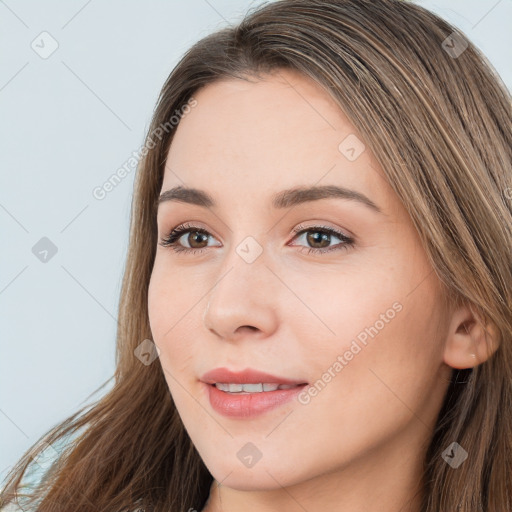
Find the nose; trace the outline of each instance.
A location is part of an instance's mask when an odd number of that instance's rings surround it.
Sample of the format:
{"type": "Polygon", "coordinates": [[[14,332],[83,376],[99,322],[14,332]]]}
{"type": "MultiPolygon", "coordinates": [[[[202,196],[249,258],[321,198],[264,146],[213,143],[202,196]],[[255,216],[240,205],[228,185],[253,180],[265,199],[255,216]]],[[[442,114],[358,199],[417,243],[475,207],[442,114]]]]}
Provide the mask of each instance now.
{"type": "Polygon", "coordinates": [[[277,329],[278,317],[282,309],[280,301],[285,299],[282,295],[284,287],[267,265],[262,253],[256,260],[249,263],[235,253],[228,264],[210,291],[207,304],[203,316],[204,326],[217,337],[227,341],[238,341],[242,338],[248,336],[263,338],[271,335],[277,329]]]}

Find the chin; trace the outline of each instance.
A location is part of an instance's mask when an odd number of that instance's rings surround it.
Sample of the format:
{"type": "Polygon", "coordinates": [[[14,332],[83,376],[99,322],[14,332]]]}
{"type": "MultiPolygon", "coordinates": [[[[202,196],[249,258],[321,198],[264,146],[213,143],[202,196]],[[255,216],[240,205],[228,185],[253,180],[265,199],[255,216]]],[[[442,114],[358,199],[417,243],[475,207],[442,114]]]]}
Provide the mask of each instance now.
{"type": "Polygon", "coordinates": [[[243,467],[243,464],[237,460],[235,464],[227,464],[223,459],[219,464],[207,465],[208,469],[217,482],[221,482],[222,486],[241,491],[261,491],[276,490],[297,484],[304,480],[308,479],[308,475],[293,474],[293,467],[278,466],[279,461],[268,461],[265,463],[261,460],[251,468],[243,467]]]}

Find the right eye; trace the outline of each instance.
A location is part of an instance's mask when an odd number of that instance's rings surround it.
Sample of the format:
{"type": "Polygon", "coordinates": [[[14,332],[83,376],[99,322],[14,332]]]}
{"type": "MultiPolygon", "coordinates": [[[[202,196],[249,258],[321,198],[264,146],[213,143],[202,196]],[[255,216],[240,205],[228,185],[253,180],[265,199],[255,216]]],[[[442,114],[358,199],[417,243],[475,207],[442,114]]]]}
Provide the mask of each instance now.
{"type": "Polygon", "coordinates": [[[209,236],[211,236],[209,232],[202,228],[186,223],[176,227],[166,236],[161,239],[160,245],[164,247],[169,247],[176,252],[201,252],[207,247],[201,247],[197,248],[192,246],[186,247],[178,243],[185,234],[195,233],[200,235],[193,238],[187,237],[185,238],[190,244],[201,243],[206,240],[207,241],[209,236]]]}

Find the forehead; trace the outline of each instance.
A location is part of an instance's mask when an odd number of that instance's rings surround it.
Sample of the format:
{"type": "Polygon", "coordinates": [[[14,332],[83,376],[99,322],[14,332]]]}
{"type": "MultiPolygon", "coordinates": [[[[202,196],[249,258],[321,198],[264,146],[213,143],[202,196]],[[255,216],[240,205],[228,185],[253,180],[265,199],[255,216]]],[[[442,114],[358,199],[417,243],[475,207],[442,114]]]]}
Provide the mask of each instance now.
{"type": "MultiPolygon", "coordinates": [[[[262,147],[271,152],[274,159],[278,153],[283,153],[285,157],[292,158],[287,149],[307,154],[309,147],[313,151],[318,146],[319,136],[323,137],[325,149],[329,144],[336,152],[340,131],[350,133],[355,130],[331,97],[317,84],[307,77],[291,71],[284,70],[266,76],[261,80],[224,79],[202,88],[195,95],[197,106],[179,122],[174,142],[197,144],[204,151],[222,152],[242,158],[249,151],[255,151],[262,147]],[[301,144],[305,139],[309,139],[309,144],[301,144]]],[[[260,151],[259,158],[266,158],[260,151]]],[[[171,153],[175,152],[171,145],[171,153]]]]}
{"type": "Polygon", "coordinates": [[[387,201],[382,195],[386,182],[382,169],[350,121],[331,97],[314,81],[295,71],[281,70],[260,80],[225,79],[206,86],[194,94],[197,104],[187,115],[183,116],[176,130],[167,158],[162,191],[178,185],[210,190],[212,195],[220,197],[226,194],[237,194],[245,197],[269,195],[274,191],[301,185],[338,185],[357,190],[383,203],[387,201]]]}

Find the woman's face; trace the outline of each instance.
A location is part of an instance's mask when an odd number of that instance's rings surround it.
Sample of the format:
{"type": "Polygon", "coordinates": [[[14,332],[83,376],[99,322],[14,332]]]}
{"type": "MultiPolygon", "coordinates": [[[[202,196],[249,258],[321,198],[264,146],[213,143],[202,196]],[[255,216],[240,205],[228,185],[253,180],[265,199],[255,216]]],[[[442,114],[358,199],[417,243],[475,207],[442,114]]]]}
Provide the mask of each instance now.
{"type": "MultiPolygon", "coordinates": [[[[205,87],[196,94],[197,106],[182,118],[169,151],[161,194],[178,186],[202,191],[212,198],[212,204],[193,204],[193,195],[162,201],[157,214],[159,241],[184,222],[189,230],[175,238],[175,247],[190,250],[177,252],[170,246],[158,245],[149,291],[150,326],[168,386],[188,434],[212,475],[225,486],[242,490],[275,489],[349,469],[353,478],[418,468],[448,384],[449,368],[443,364],[443,320],[439,284],[408,215],[384,177],[384,172],[344,114],[321,88],[295,71],[281,71],[260,81],[225,80],[205,87]],[[267,395],[253,391],[243,396],[225,393],[202,381],[204,375],[217,367],[237,372],[250,369],[309,385],[267,395]],[[338,187],[352,192],[337,196],[321,193],[278,195],[297,187],[338,187]]],[[[248,377],[248,383],[274,383],[270,380],[248,377]]]]}

